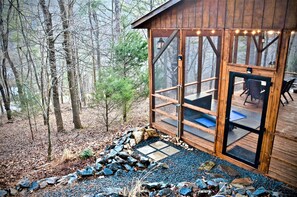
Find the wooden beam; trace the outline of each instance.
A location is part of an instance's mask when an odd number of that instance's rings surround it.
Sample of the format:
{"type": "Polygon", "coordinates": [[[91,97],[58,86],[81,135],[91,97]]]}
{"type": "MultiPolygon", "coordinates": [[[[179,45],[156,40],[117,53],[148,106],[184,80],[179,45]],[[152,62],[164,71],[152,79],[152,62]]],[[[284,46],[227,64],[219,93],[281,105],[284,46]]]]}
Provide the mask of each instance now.
{"type": "Polygon", "coordinates": [[[184,103],[183,106],[184,107],[200,112],[210,115],[217,116],[217,113],[213,111],[205,109],[206,108],[203,108],[196,106],[186,103],[184,103]]]}
{"type": "Polygon", "coordinates": [[[210,129],[203,126],[199,125],[187,120],[183,120],[183,122],[184,124],[189,126],[200,130],[208,133],[212,135],[215,135],[215,130],[210,129]]]}
{"type": "Polygon", "coordinates": [[[175,104],[178,104],[178,101],[174,99],[161,95],[157,94],[152,94],[152,96],[160,99],[166,101],[171,102],[175,104]]]}
{"type": "Polygon", "coordinates": [[[216,48],[211,38],[209,37],[211,36],[208,36],[206,37],[212,48],[217,57],[220,57],[220,53],[219,52],[216,48]]]}
{"type": "Polygon", "coordinates": [[[261,52],[263,52],[265,50],[272,44],[277,40],[278,40],[279,36],[276,37],[262,49],[261,48],[261,52]]]}
{"type": "Polygon", "coordinates": [[[259,66],[261,65],[262,56],[262,52],[261,51],[263,47],[263,41],[262,43],[263,36],[261,35],[263,34],[259,35],[258,45],[257,52],[257,58],[256,65],[259,66]]]}
{"type": "Polygon", "coordinates": [[[179,139],[183,134],[184,124],[183,126],[184,112],[184,108],[182,105],[183,102],[184,104],[184,93],[185,75],[185,60],[184,62],[185,54],[185,34],[183,30],[180,32],[180,36],[179,51],[180,53],[178,59],[178,85],[179,83],[178,90],[179,105],[178,108],[178,131],[177,135],[179,139]]]}
{"type": "MultiPolygon", "coordinates": [[[[216,69],[215,76],[217,79],[215,81],[215,86],[214,88],[218,91],[215,91],[214,95],[214,99],[216,99],[217,101],[218,97],[219,82],[218,78],[219,79],[221,63],[221,54],[218,57],[217,55],[216,62],[216,69]]],[[[222,37],[220,36],[218,36],[218,42],[217,49],[219,53],[222,53],[221,51],[222,37]]]]}
{"type": "Polygon", "coordinates": [[[255,36],[253,35],[252,37],[257,50],[258,53],[260,51],[258,42],[257,41],[255,36]]]}
{"type": "Polygon", "coordinates": [[[156,109],[160,108],[170,105],[175,103],[169,102],[165,102],[167,103],[163,103],[155,106],[155,110],[156,109]]]}
{"type": "Polygon", "coordinates": [[[219,79],[217,77],[213,77],[211,78],[210,78],[203,80],[199,81],[201,82],[197,81],[191,82],[184,85],[184,87],[185,87],[197,84],[202,84],[202,83],[214,80],[215,80],[219,79]]]}
{"type": "Polygon", "coordinates": [[[246,53],[245,64],[248,65],[249,65],[250,54],[251,42],[251,36],[247,36],[247,46],[246,53]]]}
{"type": "Polygon", "coordinates": [[[220,80],[220,88],[219,97],[217,111],[222,113],[218,113],[217,120],[217,124],[216,129],[217,133],[215,137],[215,151],[217,155],[222,155],[223,146],[224,134],[225,127],[226,113],[225,115],[227,105],[228,83],[229,81],[228,64],[232,49],[232,42],[230,42],[234,37],[233,33],[229,30],[225,30],[223,34],[223,39],[221,63],[220,80]]]}
{"type": "Polygon", "coordinates": [[[176,127],[169,125],[165,123],[160,122],[156,122],[154,123],[153,124],[153,128],[154,128],[162,132],[163,133],[167,134],[173,137],[175,137],[175,132],[172,131],[176,130],[176,127]]]}
{"type": "MultiPolygon", "coordinates": [[[[199,36],[198,41],[199,45],[198,43],[198,57],[197,72],[197,81],[200,82],[202,79],[202,65],[203,59],[202,55],[203,51],[203,36],[199,36]]],[[[201,83],[199,83],[197,85],[197,93],[201,92],[201,83]]]]}
{"type": "Polygon", "coordinates": [[[153,60],[153,64],[157,63],[156,62],[161,56],[170,44],[175,37],[179,31],[180,30],[175,30],[166,41],[164,45],[156,55],[153,60]]]}
{"type": "Polygon", "coordinates": [[[171,87],[159,90],[155,91],[155,93],[160,93],[172,90],[177,89],[177,86],[172,86],[174,87],[171,87]]]}
{"type": "Polygon", "coordinates": [[[153,111],[167,117],[173,119],[174,120],[178,120],[178,117],[174,115],[168,113],[162,110],[158,109],[153,109],[153,111]]]}
{"type": "Polygon", "coordinates": [[[154,66],[152,62],[153,56],[152,54],[154,54],[153,47],[153,41],[152,30],[148,30],[148,56],[149,74],[149,124],[151,128],[152,126],[152,124],[155,120],[155,114],[152,110],[154,107],[155,109],[155,100],[152,95],[154,94],[155,89],[154,82],[155,84],[154,75],[154,66]]]}
{"type": "Polygon", "coordinates": [[[233,56],[232,61],[233,63],[237,63],[237,58],[238,44],[238,36],[235,36],[234,43],[232,41],[233,46],[232,44],[231,49],[233,48],[233,56]]]}
{"type": "MultiPolygon", "coordinates": [[[[194,81],[196,82],[191,82],[184,85],[184,87],[185,87],[197,84],[202,84],[202,83],[214,80],[216,80],[219,78],[215,77],[213,77],[211,78],[206,79],[200,81],[202,82],[194,81]]],[[[155,91],[155,93],[160,93],[172,90],[177,89],[177,86],[172,86],[174,87],[171,87],[155,91]]]]}
{"type": "Polygon", "coordinates": [[[212,89],[205,91],[205,93],[209,93],[217,91],[219,89],[212,88],[214,89],[212,89]]]}
{"type": "MultiPolygon", "coordinates": [[[[220,69],[219,76],[218,76],[220,80],[218,80],[218,86],[219,84],[218,91],[218,96],[217,111],[218,113],[221,108],[222,110],[222,102],[224,102],[223,98],[225,93],[224,90],[224,84],[226,76],[224,74],[226,73],[224,73],[226,65],[224,66],[225,63],[224,59],[227,59],[227,61],[231,61],[230,55],[231,53],[229,50],[225,51],[225,37],[226,31],[222,31],[220,49],[221,54],[220,59],[220,69]]],[[[217,149],[220,145],[222,141],[222,139],[218,138],[219,133],[220,133],[219,129],[222,128],[223,128],[221,120],[221,114],[217,114],[216,128],[216,133],[214,137],[214,143],[213,150],[216,154],[221,151],[221,149],[217,149]]],[[[229,46],[231,41],[232,44],[232,40],[228,39],[230,40],[226,40],[229,42],[228,44],[229,46]]]]}
{"type": "Polygon", "coordinates": [[[190,133],[185,132],[185,133],[182,137],[182,139],[183,141],[191,146],[192,146],[204,152],[208,153],[212,155],[214,155],[214,151],[211,149],[211,145],[206,146],[206,143],[212,143],[207,141],[206,141],[201,138],[197,137],[198,136],[193,135],[190,133]]]}

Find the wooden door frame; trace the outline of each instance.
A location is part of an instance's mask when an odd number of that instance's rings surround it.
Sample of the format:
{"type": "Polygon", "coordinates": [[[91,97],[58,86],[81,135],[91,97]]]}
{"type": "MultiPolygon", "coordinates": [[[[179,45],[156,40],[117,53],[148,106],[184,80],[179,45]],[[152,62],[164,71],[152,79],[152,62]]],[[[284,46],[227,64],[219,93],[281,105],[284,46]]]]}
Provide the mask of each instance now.
{"type": "MultiPolygon", "coordinates": [[[[271,157],[273,146],[274,139],[276,128],[277,119],[279,108],[280,91],[281,91],[282,82],[284,78],[285,68],[287,56],[288,46],[289,48],[290,31],[282,30],[279,39],[280,39],[278,48],[278,52],[276,62],[277,64],[275,69],[246,65],[237,65],[229,63],[230,57],[232,50],[232,32],[233,30],[227,29],[224,31],[223,42],[222,59],[220,77],[220,86],[218,110],[220,112],[226,112],[227,106],[227,94],[229,87],[229,71],[240,72],[245,73],[248,67],[252,67],[254,75],[259,75],[269,77],[272,79],[273,86],[270,89],[270,94],[267,109],[267,114],[265,124],[266,132],[264,133],[260,156],[260,160],[261,162],[257,170],[262,173],[268,173],[271,157]]],[[[255,170],[255,168],[238,161],[223,154],[223,150],[224,130],[225,125],[226,113],[219,113],[218,122],[216,145],[216,155],[223,159],[249,170],[255,170]]]]}

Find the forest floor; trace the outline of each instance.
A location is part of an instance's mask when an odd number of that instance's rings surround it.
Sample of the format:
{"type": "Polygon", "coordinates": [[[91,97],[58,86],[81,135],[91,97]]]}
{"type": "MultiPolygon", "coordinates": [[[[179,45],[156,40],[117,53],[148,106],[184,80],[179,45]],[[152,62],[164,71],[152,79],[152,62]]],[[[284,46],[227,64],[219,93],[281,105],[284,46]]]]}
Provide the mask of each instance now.
{"type": "Polygon", "coordinates": [[[70,104],[62,104],[62,114],[65,128],[65,132],[56,132],[55,121],[53,112],[51,112],[50,118],[50,122],[52,130],[51,138],[52,142],[52,161],[48,163],[47,158],[48,138],[47,127],[43,125],[43,121],[42,116],[36,116],[36,130],[33,122],[33,127],[34,140],[32,140],[28,119],[20,114],[15,114],[13,123],[8,123],[5,115],[0,115],[0,188],[8,188],[14,186],[18,181],[24,177],[28,177],[32,180],[38,180],[47,177],[60,175],[65,175],[74,172],[78,169],[85,167],[87,163],[94,163],[95,157],[84,160],[78,156],[84,149],[88,148],[92,150],[97,157],[100,153],[109,142],[122,131],[129,127],[141,126],[148,123],[148,100],[144,100],[136,104],[129,113],[128,123],[123,124],[119,121],[114,123],[109,132],[106,132],[98,108],[84,107],[81,112],[81,121],[84,128],[79,130],[73,129],[72,118],[72,113],[70,104]]]}

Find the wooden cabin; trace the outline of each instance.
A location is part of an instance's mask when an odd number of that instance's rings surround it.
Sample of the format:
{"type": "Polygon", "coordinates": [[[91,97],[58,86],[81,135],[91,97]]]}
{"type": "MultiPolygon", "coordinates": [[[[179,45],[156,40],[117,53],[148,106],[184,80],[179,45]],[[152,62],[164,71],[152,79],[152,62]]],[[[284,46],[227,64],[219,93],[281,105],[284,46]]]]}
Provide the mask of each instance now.
{"type": "Polygon", "coordinates": [[[177,136],[189,144],[199,149],[210,153],[244,168],[260,172],[294,186],[297,186],[297,128],[297,94],[292,92],[295,84],[296,72],[286,72],[286,68],[297,68],[294,58],[296,46],[295,32],[297,28],[297,0],[170,0],[131,24],[134,29],[148,29],[150,93],[150,125],[162,132],[173,136],[177,136]],[[286,102],[282,94],[288,98],[286,102]]]}

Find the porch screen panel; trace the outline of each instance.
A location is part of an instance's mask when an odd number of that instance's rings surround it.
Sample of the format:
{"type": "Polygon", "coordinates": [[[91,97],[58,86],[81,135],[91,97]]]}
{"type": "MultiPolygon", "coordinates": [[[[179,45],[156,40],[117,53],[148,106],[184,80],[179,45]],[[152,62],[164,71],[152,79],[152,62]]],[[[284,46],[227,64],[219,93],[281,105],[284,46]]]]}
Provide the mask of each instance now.
{"type": "Polygon", "coordinates": [[[212,36],[211,33],[206,31],[201,33],[201,35],[196,35],[191,32],[187,32],[185,39],[185,84],[184,110],[184,132],[185,136],[190,135],[196,136],[198,141],[204,144],[204,148],[211,150],[213,149],[214,136],[216,127],[216,121],[217,101],[214,96],[216,79],[218,81],[216,74],[219,67],[218,58],[215,51],[218,49],[218,43],[219,41],[218,36],[212,36]]]}
{"type": "Polygon", "coordinates": [[[276,68],[276,63],[279,41],[280,31],[265,31],[255,30],[243,31],[237,30],[233,32],[232,52],[232,57],[229,61],[234,64],[245,65],[255,65],[268,68],[276,68]]]}
{"type": "Polygon", "coordinates": [[[169,41],[170,33],[167,37],[154,37],[154,57],[156,57],[158,53],[162,52],[162,55],[158,58],[154,64],[154,81],[153,79],[154,87],[154,93],[153,98],[156,106],[152,109],[155,113],[155,117],[154,124],[157,125],[156,128],[164,128],[162,129],[172,132],[168,134],[177,134],[178,116],[177,112],[178,96],[178,68],[177,64],[178,48],[178,37],[174,37],[167,47],[165,43],[169,41]],[[163,40],[164,42],[163,46],[159,45],[160,40],[163,40]]]}

